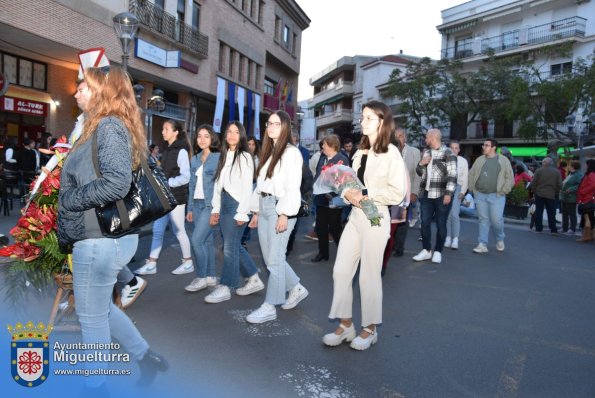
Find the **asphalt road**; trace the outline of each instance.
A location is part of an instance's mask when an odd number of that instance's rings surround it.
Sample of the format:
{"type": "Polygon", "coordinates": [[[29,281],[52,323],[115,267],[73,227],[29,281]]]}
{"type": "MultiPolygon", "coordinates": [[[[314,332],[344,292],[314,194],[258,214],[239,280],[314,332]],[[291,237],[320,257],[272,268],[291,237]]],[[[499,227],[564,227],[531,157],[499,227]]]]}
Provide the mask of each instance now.
{"type": "MultiPolygon", "coordinates": [[[[444,249],[442,264],[416,263],[410,259],[421,249],[417,229],[410,230],[404,257],[391,259],[384,281],[384,323],[379,329],[379,342],[366,351],[357,352],[344,345],[334,348],[324,347],[320,338],[336,326],[327,319],[332,295],[332,262],[312,263],[308,260],[316,254],[317,244],[303,238],[308,223],[303,223],[292,253],[288,259],[311,294],[296,309],[285,311],[278,309],[278,320],[260,325],[245,323],[245,316],[264,301],[264,291],[245,297],[233,296],[231,300],[218,304],[205,304],[206,292],[188,293],[182,289],[193,278],[193,274],[177,276],[170,273],[179,263],[180,251],[172,234],[168,233],[156,275],[147,277],[148,289],[127,312],[154,349],[167,357],[171,366],[166,375],[159,375],[152,390],[154,394],[181,397],[469,397],[595,397],[595,244],[577,244],[574,237],[530,233],[525,225],[506,225],[506,251],[499,253],[491,241],[488,254],[474,254],[471,249],[476,245],[477,227],[475,221],[463,220],[460,250],[444,249]]],[[[150,235],[141,239],[133,269],[139,267],[149,251],[150,235]]],[[[260,252],[254,232],[248,250],[260,264],[260,252]]],[[[355,291],[354,322],[360,325],[359,293],[355,291]]],[[[67,339],[65,335],[58,333],[54,338],[67,339]]]]}

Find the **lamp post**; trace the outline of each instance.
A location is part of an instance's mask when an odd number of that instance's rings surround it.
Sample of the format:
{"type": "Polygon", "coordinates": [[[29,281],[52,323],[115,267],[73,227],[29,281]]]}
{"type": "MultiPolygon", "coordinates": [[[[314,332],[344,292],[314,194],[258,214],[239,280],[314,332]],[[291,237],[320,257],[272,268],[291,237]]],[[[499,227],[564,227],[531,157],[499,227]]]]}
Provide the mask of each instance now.
{"type": "Polygon", "coordinates": [[[151,98],[147,102],[147,108],[142,107],[140,103],[142,98],[142,95],[145,89],[142,84],[135,84],[133,87],[137,103],[145,114],[145,124],[147,127],[147,139],[149,144],[153,143],[152,142],[152,118],[153,112],[162,112],[165,108],[166,104],[164,98],[163,99],[164,94],[163,90],[157,88],[153,90],[151,98]]]}
{"type": "Polygon", "coordinates": [[[131,13],[127,12],[117,14],[113,19],[113,26],[116,33],[121,42],[123,54],[122,55],[122,67],[124,71],[127,71],[127,67],[129,56],[130,47],[133,40],[136,35],[139,23],[137,17],[131,13]]]}

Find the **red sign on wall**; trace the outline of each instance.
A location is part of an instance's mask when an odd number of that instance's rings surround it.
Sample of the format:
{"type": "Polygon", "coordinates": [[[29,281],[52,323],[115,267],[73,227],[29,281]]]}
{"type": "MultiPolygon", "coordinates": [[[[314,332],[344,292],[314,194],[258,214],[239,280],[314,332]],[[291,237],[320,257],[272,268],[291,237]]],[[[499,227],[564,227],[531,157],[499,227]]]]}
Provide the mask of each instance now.
{"type": "Polygon", "coordinates": [[[0,110],[12,112],[29,115],[37,116],[46,117],[48,113],[48,104],[40,102],[29,100],[5,96],[0,98],[0,110]]]}

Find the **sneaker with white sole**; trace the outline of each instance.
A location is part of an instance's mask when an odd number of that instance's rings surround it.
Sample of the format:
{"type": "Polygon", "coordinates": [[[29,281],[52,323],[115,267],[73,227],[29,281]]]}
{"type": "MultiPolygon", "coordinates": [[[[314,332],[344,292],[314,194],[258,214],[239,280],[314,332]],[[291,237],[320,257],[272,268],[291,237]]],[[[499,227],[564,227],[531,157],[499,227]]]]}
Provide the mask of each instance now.
{"type": "Polygon", "coordinates": [[[263,323],[269,321],[275,320],[277,318],[276,309],[274,305],[264,302],[259,308],[248,315],[246,319],[247,323],[258,324],[263,323]]]}
{"type": "Polygon", "coordinates": [[[450,248],[451,248],[452,242],[451,237],[447,236],[444,243],[443,247],[450,248]]]}
{"type": "Polygon", "coordinates": [[[505,246],[504,241],[498,241],[496,247],[497,250],[499,251],[503,251],[505,250],[505,246]]]}
{"type": "Polygon", "coordinates": [[[281,307],[282,309],[287,310],[295,308],[301,301],[307,297],[309,293],[308,290],[299,283],[292,288],[286,301],[281,307]]]}
{"type": "Polygon", "coordinates": [[[135,286],[125,285],[121,292],[121,302],[122,308],[126,309],[134,303],[136,299],[140,296],[146,287],[148,283],[142,278],[137,276],[136,279],[137,282],[135,286]]]}
{"type": "Polygon", "coordinates": [[[458,249],[459,245],[458,237],[456,237],[452,239],[452,242],[450,248],[454,250],[458,249]]]}
{"type": "Polygon", "coordinates": [[[151,275],[156,274],[157,270],[157,266],[156,261],[153,261],[147,260],[145,264],[134,272],[137,275],[151,275]]]}
{"type": "Polygon", "coordinates": [[[192,292],[197,292],[201,290],[206,289],[208,285],[207,280],[207,278],[194,278],[190,284],[185,287],[185,291],[192,292]]]}
{"type": "Polygon", "coordinates": [[[217,278],[213,276],[214,277],[208,276],[206,277],[207,285],[210,286],[216,286],[217,284],[217,278]]]}
{"type": "Polygon", "coordinates": [[[418,262],[432,259],[432,252],[424,249],[422,251],[415,256],[413,258],[414,261],[418,261],[418,262]]]}
{"type": "Polygon", "coordinates": [[[182,264],[180,264],[177,268],[170,272],[173,274],[178,275],[186,274],[190,273],[194,271],[193,261],[190,259],[187,260],[183,260],[182,264]]]}
{"type": "Polygon", "coordinates": [[[215,289],[211,293],[204,298],[205,302],[210,303],[219,303],[231,299],[231,295],[230,288],[225,285],[217,285],[215,289]]]}
{"type": "Polygon", "coordinates": [[[442,258],[441,256],[441,252],[435,251],[434,251],[432,255],[432,263],[437,263],[437,264],[441,263],[442,258]]]}
{"type": "Polygon", "coordinates": [[[481,254],[482,253],[487,253],[488,251],[488,250],[485,244],[481,243],[479,243],[473,250],[473,252],[481,254]]]}
{"type": "Polygon", "coordinates": [[[240,296],[246,296],[264,289],[265,285],[264,284],[259,277],[258,272],[252,276],[246,281],[245,285],[237,289],[236,290],[236,294],[240,296]]]}

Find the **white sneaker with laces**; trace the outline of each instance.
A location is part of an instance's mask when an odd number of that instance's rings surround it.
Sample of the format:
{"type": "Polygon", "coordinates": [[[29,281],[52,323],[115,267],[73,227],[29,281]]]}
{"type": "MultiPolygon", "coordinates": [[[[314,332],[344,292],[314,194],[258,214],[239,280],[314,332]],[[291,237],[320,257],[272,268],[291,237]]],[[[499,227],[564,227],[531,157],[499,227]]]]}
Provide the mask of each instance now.
{"type": "Polygon", "coordinates": [[[263,323],[269,321],[275,320],[277,318],[276,309],[274,305],[264,302],[259,308],[248,315],[246,319],[247,323],[258,324],[263,323]]]}
{"type": "Polygon", "coordinates": [[[156,262],[156,261],[147,260],[145,264],[134,272],[137,275],[151,275],[156,274],[157,267],[156,262]]]}
{"type": "Polygon", "coordinates": [[[282,309],[287,310],[295,308],[301,301],[307,297],[309,293],[308,290],[299,283],[289,292],[289,295],[285,303],[281,307],[282,309]]]}
{"type": "Polygon", "coordinates": [[[246,296],[264,289],[265,285],[264,284],[259,277],[258,272],[252,276],[246,281],[245,285],[237,289],[236,290],[236,294],[242,296],[246,296]]]}
{"type": "Polygon", "coordinates": [[[432,263],[441,263],[442,258],[441,257],[441,253],[437,251],[434,251],[432,257],[432,263]]]}
{"type": "Polygon", "coordinates": [[[496,247],[497,250],[499,251],[503,251],[505,250],[505,246],[504,241],[498,241],[496,247]]]}
{"type": "Polygon", "coordinates": [[[194,271],[193,261],[190,259],[187,260],[183,260],[182,264],[180,264],[177,268],[172,271],[172,274],[178,275],[190,273],[194,271]]]}
{"type": "Polygon", "coordinates": [[[450,247],[454,250],[458,249],[459,245],[458,237],[456,237],[452,239],[452,242],[450,247]]]}
{"type": "Polygon", "coordinates": [[[210,303],[219,303],[231,299],[231,293],[229,287],[224,285],[217,285],[215,289],[211,293],[204,298],[205,302],[210,303]]]}
{"type": "Polygon", "coordinates": [[[414,261],[421,261],[430,260],[432,257],[432,252],[424,249],[422,251],[415,256],[413,258],[414,261]]]}
{"type": "Polygon", "coordinates": [[[451,237],[447,236],[444,243],[443,247],[450,248],[451,248],[452,240],[451,242],[451,237]]]}
{"type": "Polygon", "coordinates": [[[207,282],[207,278],[194,278],[190,284],[185,287],[185,290],[189,292],[196,292],[207,288],[208,284],[207,282]]]}
{"type": "Polygon", "coordinates": [[[147,283],[143,278],[137,276],[136,278],[137,282],[135,286],[125,285],[121,292],[121,304],[123,309],[125,309],[132,305],[135,301],[142,293],[146,287],[147,283]]]}
{"type": "Polygon", "coordinates": [[[487,247],[483,243],[479,243],[473,250],[473,252],[478,253],[487,253],[488,251],[487,247]]]}
{"type": "Polygon", "coordinates": [[[208,276],[206,277],[207,285],[210,286],[216,286],[217,284],[217,278],[215,277],[208,276]]]}

